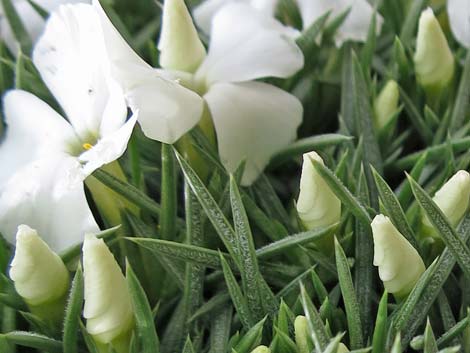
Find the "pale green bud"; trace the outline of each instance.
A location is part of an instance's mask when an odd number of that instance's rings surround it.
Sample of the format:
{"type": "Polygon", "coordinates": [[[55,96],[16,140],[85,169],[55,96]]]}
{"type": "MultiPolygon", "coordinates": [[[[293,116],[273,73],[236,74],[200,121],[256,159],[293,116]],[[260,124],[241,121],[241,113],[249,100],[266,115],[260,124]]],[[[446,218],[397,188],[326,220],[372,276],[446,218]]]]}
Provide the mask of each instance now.
{"type": "Polygon", "coordinates": [[[84,293],[85,302],[83,316],[87,319],[86,328],[98,344],[106,345],[110,344],[119,353],[128,351],[130,335],[134,325],[134,318],[130,295],[127,287],[125,278],[113,255],[103,241],[92,235],[86,235],[83,245],[84,293]]]}
{"type": "Polygon", "coordinates": [[[193,72],[197,69],[205,57],[206,53],[204,46],[199,38],[198,34],[188,10],[183,0],[165,0],[163,5],[162,28],[158,47],[160,51],[160,66],[165,69],[193,72]]]}
{"type": "Polygon", "coordinates": [[[36,231],[25,225],[19,225],[16,237],[16,247],[9,274],[19,295],[23,298],[30,308],[32,312],[42,318],[47,319],[54,320],[62,318],[66,295],[69,287],[69,274],[66,267],[59,256],[53,252],[45,242],[41,239],[36,231]]]}
{"type": "Polygon", "coordinates": [[[309,332],[308,321],[305,316],[300,315],[295,318],[294,324],[295,338],[296,345],[299,353],[310,353],[313,348],[313,344],[311,340],[309,332]]]}
{"type": "Polygon", "coordinates": [[[339,343],[339,344],[338,348],[337,353],[345,353],[350,352],[348,348],[343,343],[339,343]]]}
{"type": "Polygon", "coordinates": [[[434,96],[449,84],[454,75],[454,58],[444,34],[431,8],[422,11],[419,21],[415,55],[414,56],[415,70],[418,82],[425,90],[428,95],[434,96]]]}
{"type": "MultiPolygon", "coordinates": [[[[452,226],[456,227],[460,222],[468,208],[470,200],[470,174],[466,171],[460,170],[450,178],[434,195],[433,200],[450,222],[452,226]]],[[[423,214],[422,221],[425,235],[437,237],[437,235],[432,225],[427,216],[423,214]]]]}
{"type": "Polygon", "coordinates": [[[341,202],[336,196],[314,167],[311,160],[315,160],[323,164],[323,160],[317,153],[312,151],[303,155],[303,164],[300,185],[300,191],[297,203],[297,210],[299,218],[305,228],[309,230],[319,227],[325,227],[333,224],[339,222],[341,214],[341,202]]]}
{"type": "Polygon", "coordinates": [[[399,99],[399,91],[397,82],[393,80],[389,80],[383,88],[377,97],[374,103],[375,123],[376,126],[379,131],[384,128],[396,112],[398,107],[399,99]]]}
{"type": "Polygon", "coordinates": [[[383,282],[385,289],[399,299],[406,297],[410,292],[425,270],[425,266],[420,256],[416,250],[403,236],[394,226],[388,217],[380,214],[375,217],[371,224],[373,234],[374,246],[374,265],[378,267],[380,277],[383,282]]]}
{"type": "Polygon", "coordinates": [[[250,352],[252,353],[271,353],[271,350],[267,347],[263,345],[261,346],[259,346],[255,348],[255,349],[250,352]]]}

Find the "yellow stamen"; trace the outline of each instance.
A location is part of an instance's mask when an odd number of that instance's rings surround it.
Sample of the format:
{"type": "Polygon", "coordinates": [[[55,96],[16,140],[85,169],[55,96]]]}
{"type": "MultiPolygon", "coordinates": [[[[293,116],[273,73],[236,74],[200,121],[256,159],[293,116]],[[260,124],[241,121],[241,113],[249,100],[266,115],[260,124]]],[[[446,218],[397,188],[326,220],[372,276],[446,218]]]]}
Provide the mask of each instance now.
{"type": "Polygon", "coordinates": [[[90,150],[93,146],[92,144],[88,143],[83,143],[82,147],[86,150],[90,150]]]}

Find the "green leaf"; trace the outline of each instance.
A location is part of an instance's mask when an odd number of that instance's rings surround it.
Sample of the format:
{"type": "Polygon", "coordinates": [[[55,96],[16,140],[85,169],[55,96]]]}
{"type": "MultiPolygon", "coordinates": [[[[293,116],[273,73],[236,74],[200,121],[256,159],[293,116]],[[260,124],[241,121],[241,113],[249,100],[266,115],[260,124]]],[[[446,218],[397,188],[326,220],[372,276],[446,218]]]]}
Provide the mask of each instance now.
{"type": "Polygon", "coordinates": [[[413,247],[419,251],[419,247],[414,233],[406,218],[405,214],[399,202],[394,193],[383,178],[373,168],[373,173],[380,197],[382,201],[384,207],[393,224],[397,227],[398,231],[404,236],[413,247]]]}
{"type": "Polygon", "coordinates": [[[461,77],[457,95],[450,119],[450,126],[449,128],[451,132],[455,132],[460,129],[465,121],[465,117],[467,113],[470,106],[470,51],[467,51],[464,67],[461,77]]]}
{"type": "Polygon", "coordinates": [[[403,44],[407,47],[411,46],[411,42],[414,37],[415,32],[418,24],[418,20],[423,8],[427,5],[428,0],[416,0],[411,3],[404,21],[400,34],[400,38],[403,44]]]}
{"type": "Polygon", "coordinates": [[[354,138],[352,137],[339,134],[332,133],[328,134],[317,135],[297,140],[283,149],[277,153],[272,158],[270,162],[270,167],[277,166],[291,159],[298,157],[304,153],[332,146],[337,146],[345,142],[350,141],[354,138]]]}
{"type": "Polygon", "coordinates": [[[161,211],[160,205],[153,200],[140,190],[134,186],[128,183],[122,181],[117,178],[111,174],[101,169],[97,169],[92,175],[102,183],[107,186],[114,191],[119,194],[142,209],[147,211],[155,215],[160,215],[161,211]]]}
{"type": "Polygon", "coordinates": [[[310,25],[306,28],[296,40],[297,44],[302,51],[305,56],[308,57],[310,56],[312,49],[317,48],[316,42],[317,38],[320,34],[324,27],[331,12],[328,12],[323,15],[319,17],[310,25]]]}
{"type": "Polygon", "coordinates": [[[393,343],[393,345],[390,352],[393,353],[402,353],[402,351],[401,346],[402,348],[401,341],[401,336],[399,332],[395,337],[395,339],[393,343]]]}
{"type": "Polygon", "coordinates": [[[349,267],[349,264],[343,249],[335,237],[335,250],[337,271],[343,299],[346,311],[350,341],[350,348],[355,349],[361,348],[363,341],[361,317],[360,316],[360,311],[349,267]]]}
{"type": "Polygon", "coordinates": [[[305,315],[307,319],[309,328],[314,345],[316,350],[320,352],[328,345],[329,339],[325,326],[320,315],[310,299],[306,290],[302,283],[300,284],[301,298],[302,304],[305,315]]]}
{"type": "Polygon", "coordinates": [[[364,207],[351,193],[334,174],[326,167],[320,163],[314,160],[312,160],[314,167],[320,175],[325,181],[347,209],[365,224],[369,226],[372,220],[368,213],[364,207]]]}
{"type": "Polygon", "coordinates": [[[141,342],[141,353],[159,353],[159,341],[154,323],[153,314],[147,299],[145,293],[129,263],[126,263],[126,279],[134,311],[136,324],[136,332],[141,342]]]}
{"type": "Polygon", "coordinates": [[[261,275],[259,271],[253,238],[245,209],[237,186],[234,178],[231,174],[230,179],[230,196],[233,218],[237,240],[238,251],[243,260],[241,263],[240,271],[248,304],[255,320],[259,320],[265,315],[275,311],[278,305],[272,292],[261,275]]]}
{"type": "Polygon", "coordinates": [[[63,353],[78,353],[78,338],[77,333],[79,330],[79,324],[83,302],[84,296],[84,287],[82,270],[79,264],[72,283],[69,297],[66,309],[63,328],[63,337],[62,335],[63,349],[63,353]]]}
{"type": "Polygon", "coordinates": [[[20,45],[22,52],[29,54],[31,51],[32,46],[32,42],[30,37],[21,19],[14,6],[12,0],[1,0],[3,12],[11,28],[13,35],[20,45]]]}
{"type": "Polygon", "coordinates": [[[423,353],[436,353],[438,352],[438,348],[432,328],[430,323],[428,319],[426,326],[424,336],[424,348],[423,353]]]}
{"type": "Polygon", "coordinates": [[[433,135],[431,130],[424,120],[423,116],[420,114],[418,109],[411,98],[408,95],[404,89],[399,85],[400,96],[404,105],[406,113],[407,111],[407,116],[414,127],[416,131],[423,141],[429,143],[432,141],[433,135]]]}
{"type": "Polygon", "coordinates": [[[443,334],[437,341],[438,348],[439,347],[444,347],[449,344],[457,337],[462,334],[463,331],[470,326],[470,317],[468,314],[465,318],[460,321],[450,329],[443,334]]]}
{"type": "Polygon", "coordinates": [[[173,151],[170,145],[162,143],[161,148],[161,159],[162,167],[161,186],[161,200],[160,223],[160,231],[163,239],[174,239],[176,234],[177,203],[177,182],[176,169],[173,151]]]}
{"type": "Polygon", "coordinates": [[[62,342],[56,340],[52,338],[42,335],[34,333],[21,331],[14,331],[1,335],[0,336],[7,340],[7,342],[24,347],[28,347],[51,353],[62,353],[62,342]]]}
{"type": "MultiPolygon", "coordinates": [[[[408,205],[411,199],[413,194],[408,179],[405,179],[402,184],[398,193],[397,197],[400,205],[408,205]]],[[[427,154],[425,151],[419,158],[409,174],[415,180],[419,180],[426,164],[427,158],[427,154]]]]}
{"type": "Polygon", "coordinates": [[[388,317],[387,309],[388,301],[388,293],[385,291],[379,304],[373,337],[372,342],[372,353],[381,353],[385,351],[387,337],[388,317]]]}
{"type": "Polygon", "coordinates": [[[177,152],[176,153],[177,159],[185,176],[185,178],[191,189],[201,205],[217,233],[235,262],[239,265],[242,261],[236,241],[235,232],[217,203],[201,180],[185,159],[177,152]]]}
{"type": "Polygon", "coordinates": [[[250,353],[254,348],[260,344],[262,337],[263,329],[266,319],[264,318],[258,322],[249,329],[248,331],[236,345],[234,348],[238,353],[250,353]]]}
{"type": "Polygon", "coordinates": [[[184,345],[182,353],[195,353],[195,351],[190,338],[189,335],[186,340],[185,345],[184,345]]]}
{"type": "Polygon", "coordinates": [[[418,183],[408,176],[412,190],[418,202],[424,211],[429,220],[449,249],[452,252],[460,266],[467,276],[470,276],[470,251],[466,244],[457,234],[443,213],[426,192],[421,187],[418,183]]]}
{"type": "Polygon", "coordinates": [[[239,316],[240,320],[244,327],[248,330],[255,325],[256,321],[254,320],[250,309],[249,308],[246,298],[243,294],[227,262],[222,254],[220,254],[220,262],[221,262],[226,284],[231,297],[235,308],[239,316]]]}
{"type": "Polygon", "coordinates": [[[364,72],[369,72],[372,67],[372,63],[374,52],[376,48],[377,32],[376,30],[377,26],[377,13],[375,10],[369,25],[367,39],[361,51],[360,60],[364,72]]]}
{"type": "Polygon", "coordinates": [[[210,353],[217,353],[225,351],[229,340],[230,334],[231,325],[232,317],[232,306],[225,306],[222,310],[215,312],[213,318],[212,316],[210,331],[210,353]]]}

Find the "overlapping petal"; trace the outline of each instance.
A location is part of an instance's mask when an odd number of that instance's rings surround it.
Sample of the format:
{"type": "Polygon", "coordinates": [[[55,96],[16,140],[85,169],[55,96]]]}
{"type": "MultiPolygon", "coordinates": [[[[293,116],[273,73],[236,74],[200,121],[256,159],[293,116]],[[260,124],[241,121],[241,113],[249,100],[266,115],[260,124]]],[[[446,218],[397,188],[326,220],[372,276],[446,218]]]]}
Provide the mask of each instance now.
{"type": "Polygon", "coordinates": [[[248,82],[244,83],[220,83],[213,85],[205,97],[210,109],[217,135],[219,154],[226,168],[232,173],[242,161],[246,160],[245,172],[242,182],[246,185],[252,183],[262,171],[269,161],[272,155],[291,142],[296,138],[296,131],[301,122],[303,109],[298,99],[288,93],[268,84],[257,82],[248,82]]]}
{"type": "Polygon", "coordinates": [[[196,74],[197,77],[203,77],[208,85],[217,82],[239,82],[252,80],[265,77],[289,77],[303,67],[304,58],[293,37],[293,30],[284,26],[273,18],[265,15],[255,10],[247,4],[239,3],[232,3],[223,7],[216,15],[213,20],[210,46],[207,57],[196,74]]]}

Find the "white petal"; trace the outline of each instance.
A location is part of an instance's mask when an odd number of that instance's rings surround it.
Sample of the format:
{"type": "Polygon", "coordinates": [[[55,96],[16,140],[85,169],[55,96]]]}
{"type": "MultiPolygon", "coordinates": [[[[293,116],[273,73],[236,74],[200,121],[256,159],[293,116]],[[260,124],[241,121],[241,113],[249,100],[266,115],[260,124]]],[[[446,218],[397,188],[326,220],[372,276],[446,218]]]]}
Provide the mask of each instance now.
{"type": "Polygon", "coordinates": [[[63,154],[52,154],[46,158],[35,161],[24,167],[12,176],[8,182],[0,188],[0,231],[9,241],[14,242],[17,225],[26,224],[38,230],[44,239],[54,251],[61,251],[82,241],[85,232],[95,232],[99,230],[86,201],[80,164],[77,159],[63,154]]]}
{"type": "Polygon", "coordinates": [[[455,38],[465,47],[470,48],[470,2],[467,0],[447,0],[447,10],[449,18],[450,25],[455,38]]]}
{"type": "Polygon", "coordinates": [[[209,34],[211,30],[212,19],[217,11],[223,6],[234,0],[206,0],[196,7],[193,12],[194,19],[198,27],[203,30],[204,33],[209,34]]]}
{"type": "MultiPolygon", "coordinates": [[[[45,32],[37,44],[33,53],[33,60],[43,79],[64,110],[75,129],[85,143],[98,137],[102,118],[110,99],[109,76],[109,71],[106,65],[106,56],[99,18],[95,10],[90,4],[62,5],[57,12],[52,13],[47,23],[45,32]]],[[[122,104],[116,105],[121,111],[114,111],[115,119],[122,122],[127,112],[124,102],[125,97],[121,96],[122,104]]]]}
{"type": "Polygon", "coordinates": [[[80,162],[84,163],[82,168],[84,175],[88,176],[94,171],[104,165],[112,162],[118,159],[125,151],[136,121],[137,117],[133,116],[129,121],[124,124],[121,128],[103,137],[89,150],[81,154],[79,157],[80,162]]]}
{"type": "Polygon", "coordinates": [[[267,15],[274,16],[278,0],[251,0],[250,2],[253,7],[267,14],[267,15]]]}
{"type": "MultiPolygon", "coordinates": [[[[138,116],[138,120],[145,135],[150,138],[162,142],[171,144],[175,142],[183,135],[193,128],[201,118],[203,106],[203,101],[201,97],[177,84],[160,78],[155,76],[155,80],[144,81],[142,84],[127,92],[127,96],[128,102],[131,108],[138,116]]],[[[156,69],[152,73],[156,75],[156,69]]]]}
{"type": "MultiPolygon", "coordinates": [[[[301,14],[304,28],[308,28],[315,20],[329,11],[331,11],[330,20],[336,17],[349,8],[351,8],[347,17],[338,29],[335,37],[336,45],[339,46],[344,42],[348,40],[359,41],[364,42],[367,38],[367,34],[374,11],[371,5],[365,0],[297,0],[301,14]]],[[[379,32],[384,19],[377,14],[377,32],[379,32]]]]}
{"type": "Polygon", "coordinates": [[[246,167],[242,182],[246,185],[252,183],[262,171],[269,161],[272,155],[291,142],[296,138],[296,131],[301,122],[303,109],[301,103],[292,95],[273,86],[258,82],[249,82],[247,83],[225,84],[226,83],[215,84],[205,96],[211,112],[217,134],[219,153],[224,164],[229,171],[233,172],[242,160],[246,159],[246,167]]]}
{"type": "Polygon", "coordinates": [[[274,19],[262,13],[243,3],[232,3],[223,7],[216,15],[213,20],[211,38],[208,56],[197,73],[197,77],[205,78],[207,83],[222,82],[237,82],[266,77],[289,77],[299,70],[304,64],[303,54],[294,41],[292,29],[284,26],[274,19]]]}
{"type": "Polygon", "coordinates": [[[49,106],[38,98],[30,93],[19,90],[14,90],[8,92],[4,97],[4,105],[5,121],[7,125],[6,134],[0,144],[0,187],[20,168],[42,155],[52,152],[65,152],[74,144],[78,144],[76,137],[70,124],[49,106]]]}
{"type": "Polygon", "coordinates": [[[150,138],[167,143],[173,143],[197,124],[201,116],[203,107],[203,100],[195,93],[183,87],[175,81],[166,78],[156,70],[142,60],[129,46],[114,27],[97,0],[93,3],[99,14],[103,29],[108,57],[113,77],[123,88],[127,102],[134,114],[138,115],[138,120],[142,127],[144,133],[150,138]]]}

